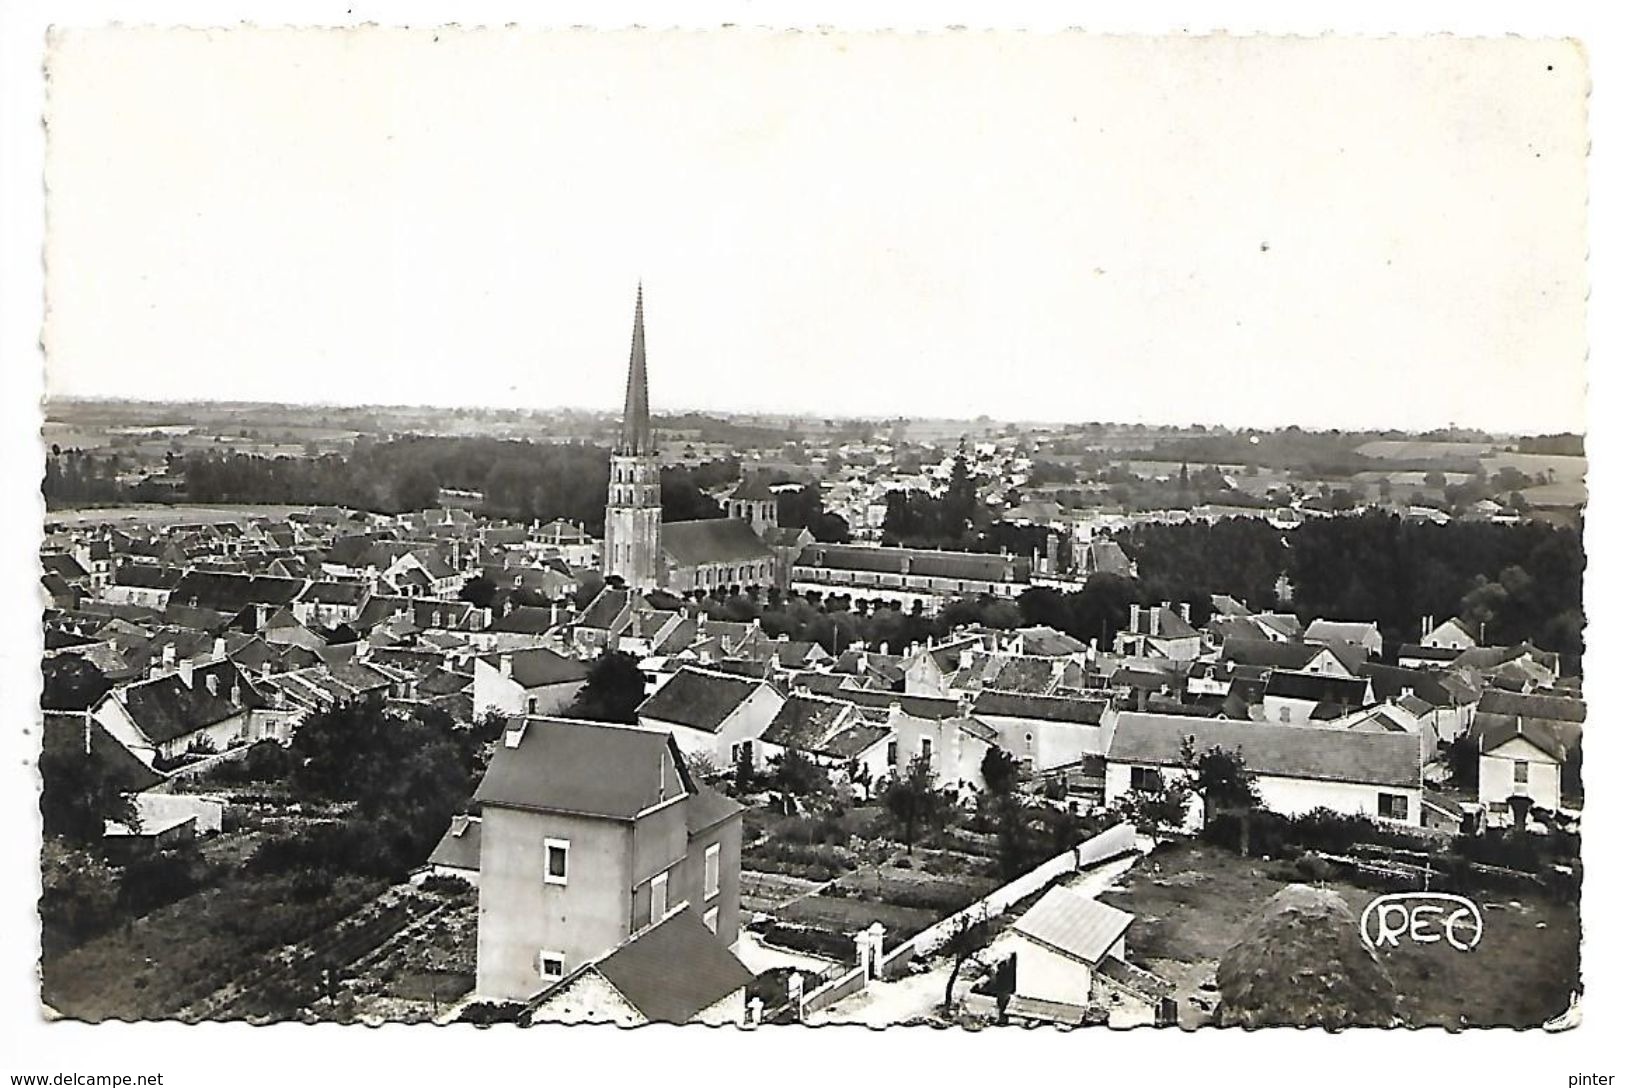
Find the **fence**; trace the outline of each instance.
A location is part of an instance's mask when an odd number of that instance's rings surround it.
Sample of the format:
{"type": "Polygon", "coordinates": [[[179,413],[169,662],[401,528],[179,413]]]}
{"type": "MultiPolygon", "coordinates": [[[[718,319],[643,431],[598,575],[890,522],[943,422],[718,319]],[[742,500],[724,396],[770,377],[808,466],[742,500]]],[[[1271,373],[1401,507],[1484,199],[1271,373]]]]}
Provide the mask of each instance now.
{"type": "MultiPolygon", "coordinates": [[[[881,978],[894,978],[914,959],[929,955],[942,947],[966,918],[997,918],[1019,902],[1063,876],[1084,870],[1133,852],[1136,848],[1137,831],[1133,824],[1121,823],[1052,858],[1008,884],[1001,886],[982,899],[931,926],[898,945],[880,958],[878,972],[881,978]]],[[[801,1002],[802,1016],[819,1011],[863,989],[867,981],[865,965],[861,964],[806,993],[801,1002]]]]}

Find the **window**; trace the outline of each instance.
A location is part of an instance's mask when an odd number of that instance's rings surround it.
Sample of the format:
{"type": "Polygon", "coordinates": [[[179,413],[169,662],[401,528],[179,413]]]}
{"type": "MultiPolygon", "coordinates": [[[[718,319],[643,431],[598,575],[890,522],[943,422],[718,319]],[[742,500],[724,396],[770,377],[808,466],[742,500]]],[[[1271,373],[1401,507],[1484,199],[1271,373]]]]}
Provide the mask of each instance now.
{"type": "Polygon", "coordinates": [[[545,860],[544,883],[563,885],[568,883],[568,864],[569,844],[567,840],[547,839],[545,843],[545,860]]]}
{"type": "Polygon", "coordinates": [[[719,893],[720,887],[720,844],[712,844],[706,848],[704,859],[704,894],[706,899],[711,899],[719,893]]]}
{"type": "Polygon", "coordinates": [[[1162,774],[1159,769],[1150,767],[1130,767],[1130,785],[1133,790],[1145,792],[1159,792],[1163,786],[1162,774]]]}
{"type": "Polygon", "coordinates": [[[1513,769],[1513,781],[1517,784],[1527,784],[1529,780],[1529,761],[1519,760],[1514,762],[1513,769]]]}
{"type": "Polygon", "coordinates": [[[1289,705],[1282,705],[1279,709],[1279,718],[1282,723],[1290,723],[1291,719],[1291,711],[1289,705]]]}
{"type": "Polygon", "coordinates": [[[544,979],[556,980],[562,978],[564,974],[564,957],[562,953],[544,950],[538,954],[538,971],[544,979]]]}
{"type": "Polygon", "coordinates": [[[920,757],[928,762],[930,761],[932,754],[932,740],[928,737],[922,737],[920,743],[920,757]]]}
{"type": "Polygon", "coordinates": [[[538,711],[538,700],[535,696],[528,699],[528,714],[535,715],[538,711]]]}
{"type": "Polygon", "coordinates": [[[1408,798],[1403,795],[1383,793],[1378,793],[1378,817],[1396,820],[1406,820],[1408,816],[1408,798]]]}
{"type": "Polygon", "coordinates": [[[889,766],[896,767],[898,760],[898,744],[896,740],[890,740],[887,746],[887,762],[889,766]]]}
{"type": "Polygon", "coordinates": [[[706,911],[703,916],[703,921],[706,927],[714,933],[718,930],[718,917],[719,913],[718,908],[713,907],[706,911]]]}
{"type": "Polygon", "coordinates": [[[662,873],[654,878],[651,884],[651,922],[659,920],[667,911],[668,874],[662,873]]]}

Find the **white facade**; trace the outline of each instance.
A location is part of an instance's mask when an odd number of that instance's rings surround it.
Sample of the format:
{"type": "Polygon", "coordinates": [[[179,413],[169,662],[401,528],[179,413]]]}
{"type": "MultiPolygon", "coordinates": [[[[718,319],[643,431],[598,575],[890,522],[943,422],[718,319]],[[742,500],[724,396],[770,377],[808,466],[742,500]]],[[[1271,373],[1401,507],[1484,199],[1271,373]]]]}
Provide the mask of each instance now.
{"type": "Polygon", "coordinates": [[[741,745],[749,742],[754,744],[777,715],[785,700],[776,690],[764,683],[758,685],[720,724],[714,732],[640,715],[639,726],[671,733],[685,756],[699,756],[719,768],[731,766],[741,745]]]}
{"type": "MultiPolygon", "coordinates": [[[[1362,816],[1408,826],[1421,826],[1421,783],[1408,787],[1316,780],[1255,774],[1254,779],[1263,808],[1284,816],[1299,816],[1321,807],[1345,816],[1362,816]]],[[[1106,768],[1106,804],[1113,805],[1131,791],[1133,764],[1112,761],[1106,768]]],[[[1195,831],[1201,827],[1202,809],[1199,801],[1194,800],[1187,817],[1186,830],[1195,831]]],[[[1190,773],[1181,767],[1157,767],[1165,781],[1188,778],[1190,773]]]]}
{"type": "Polygon", "coordinates": [[[1561,764],[1551,756],[1523,737],[1513,737],[1491,751],[1480,754],[1478,800],[1487,807],[1505,805],[1509,798],[1516,795],[1528,796],[1534,806],[1555,812],[1559,807],[1561,788],[1561,764]]]}

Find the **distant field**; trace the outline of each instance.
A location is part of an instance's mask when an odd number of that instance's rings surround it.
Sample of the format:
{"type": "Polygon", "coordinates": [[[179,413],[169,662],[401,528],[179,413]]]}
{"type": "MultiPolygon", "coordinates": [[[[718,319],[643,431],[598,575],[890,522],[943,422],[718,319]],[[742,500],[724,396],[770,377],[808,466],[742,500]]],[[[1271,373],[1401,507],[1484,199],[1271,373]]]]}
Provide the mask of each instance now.
{"type": "Polygon", "coordinates": [[[1414,460],[1464,458],[1480,458],[1494,447],[1486,443],[1393,440],[1375,440],[1357,447],[1356,452],[1367,457],[1394,460],[1414,460]]]}
{"type": "Polygon", "coordinates": [[[1587,488],[1583,482],[1560,482],[1525,489],[1523,493],[1527,501],[1533,506],[1573,506],[1584,505],[1588,500],[1587,488]]]}
{"type": "Polygon", "coordinates": [[[48,513],[45,520],[47,525],[77,525],[89,523],[114,523],[119,524],[136,522],[160,525],[183,523],[209,523],[266,517],[275,520],[285,519],[290,513],[308,511],[311,506],[237,505],[198,505],[174,506],[159,504],[56,510],[48,513]]]}
{"type": "Polygon", "coordinates": [[[1587,461],[1585,457],[1574,456],[1509,453],[1496,453],[1484,459],[1485,470],[1492,475],[1502,467],[1512,467],[1532,476],[1544,471],[1551,471],[1557,484],[1582,481],[1587,473],[1587,461]]]}

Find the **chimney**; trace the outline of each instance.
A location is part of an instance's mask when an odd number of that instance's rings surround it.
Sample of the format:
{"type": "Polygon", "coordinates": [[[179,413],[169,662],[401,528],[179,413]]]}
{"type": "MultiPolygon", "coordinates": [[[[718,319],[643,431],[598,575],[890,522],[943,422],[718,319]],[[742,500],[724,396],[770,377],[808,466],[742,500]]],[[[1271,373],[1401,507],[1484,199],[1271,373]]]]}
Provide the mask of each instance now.
{"type": "Polygon", "coordinates": [[[511,678],[512,674],[513,660],[512,655],[508,653],[500,654],[498,665],[500,674],[506,678],[511,678]]]}
{"type": "Polygon", "coordinates": [[[1179,610],[1182,619],[1188,624],[1191,622],[1191,606],[1189,602],[1180,603],[1179,610]]]}
{"type": "Polygon", "coordinates": [[[217,637],[214,641],[212,656],[213,660],[218,661],[222,661],[226,659],[228,655],[227,650],[227,644],[225,638],[217,637]]]}
{"type": "Polygon", "coordinates": [[[242,701],[242,692],[240,680],[234,676],[229,695],[230,702],[235,705],[240,705],[242,701]]]}
{"type": "Polygon", "coordinates": [[[1140,624],[1141,606],[1137,603],[1130,603],[1129,629],[1130,633],[1136,635],[1140,633],[1140,624]]]}
{"type": "Polygon", "coordinates": [[[968,719],[971,715],[973,696],[971,692],[961,691],[958,695],[958,716],[963,719],[968,719]]]}
{"type": "Polygon", "coordinates": [[[882,642],[879,647],[879,652],[881,656],[889,656],[889,644],[886,642],[882,642]]]}
{"type": "Polygon", "coordinates": [[[1148,609],[1148,634],[1153,637],[1159,635],[1160,620],[1160,616],[1162,609],[1167,607],[1166,603],[1161,607],[1152,607],[1148,609]]]}

